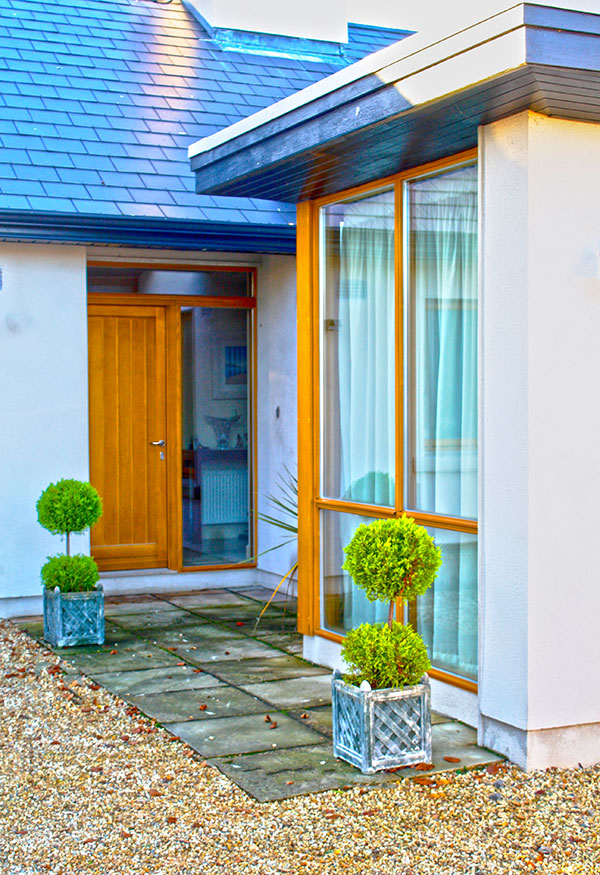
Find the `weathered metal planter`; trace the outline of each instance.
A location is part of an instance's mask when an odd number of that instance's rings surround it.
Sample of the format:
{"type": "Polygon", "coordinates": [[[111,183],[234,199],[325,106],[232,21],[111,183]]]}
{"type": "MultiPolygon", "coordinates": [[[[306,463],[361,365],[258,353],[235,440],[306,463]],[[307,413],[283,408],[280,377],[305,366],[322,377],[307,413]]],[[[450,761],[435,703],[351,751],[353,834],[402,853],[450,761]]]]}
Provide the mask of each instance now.
{"type": "Polygon", "coordinates": [[[93,591],[61,593],[58,587],[53,590],[43,587],[44,637],[52,646],[61,647],[90,644],[103,644],[105,639],[104,618],[104,596],[102,586],[99,582],[93,591]]]}
{"type": "Polygon", "coordinates": [[[336,669],[332,681],[333,727],[333,755],[359,768],[365,774],[395,767],[431,761],[431,700],[429,678],[425,674],[419,684],[411,687],[382,689],[366,691],[343,682],[340,671],[336,669]]]}

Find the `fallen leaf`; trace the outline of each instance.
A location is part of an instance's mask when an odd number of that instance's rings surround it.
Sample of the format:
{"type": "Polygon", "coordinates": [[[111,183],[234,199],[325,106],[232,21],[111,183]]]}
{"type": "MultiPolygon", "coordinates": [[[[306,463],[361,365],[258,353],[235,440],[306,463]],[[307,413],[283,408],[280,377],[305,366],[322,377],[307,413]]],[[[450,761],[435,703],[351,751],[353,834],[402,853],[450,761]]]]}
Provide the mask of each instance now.
{"type": "Polygon", "coordinates": [[[293,785],[294,783],[294,781],[292,780],[290,780],[285,783],[288,785],[293,785]]]}
{"type": "Polygon", "coordinates": [[[426,786],[431,786],[436,784],[433,779],[428,777],[422,776],[417,776],[412,779],[414,783],[426,786]]]}
{"type": "Polygon", "coordinates": [[[152,789],[148,790],[149,797],[150,796],[155,798],[164,795],[161,791],[152,788],[152,789]]]}
{"type": "Polygon", "coordinates": [[[245,625],[244,622],[240,621],[238,621],[237,620],[236,625],[240,627],[245,625]]]}
{"type": "Polygon", "coordinates": [[[193,673],[200,673],[204,670],[200,668],[195,668],[194,670],[193,668],[193,673]]]}
{"type": "Polygon", "coordinates": [[[305,712],[301,714],[301,719],[309,719],[309,715],[305,712]]]}
{"type": "Polygon", "coordinates": [[[118,650],[115,649],[110,651],[109,655],[114,655],[118,654],[118,650]]]}
{"type": "Polygon", "coordinates": [[[546,791],[545,789],[540,789],[535,791],[535,795],[544,795],[546,791]]]}
{"type": "Polygon", "coordinates": [[[125,741],[129,741],[130,737],[130,736],[125,734],[120,736],[121,740],[125,741]]]}
{"type": "Polygon", "coordinates": [[[488,773],[488,774],[493,775],[497,774],[500,768],[500,763],[492,763],[487,766],[486,769],[488,773]]]}
{"type": "Polygon", "coordinates": [[[205,711],[207,709],[207,705],[206,704],[202,704],[199,706],[199,710],[201,711],[205,711]]]}
{"type": "Polygon", "coordinates": [[[377,809],[368,809],[361,812],[362,817],[363,816],[371,816],[376,815],[380,813],[377,809]]]}
{"type": "Polygon", "coordinates": [[[121,830],[120,832],[120,836],[123,838],[127,838],[131,837],[131,833],[124,831],[126,830],[121,830]]]}
{"type": "Polygon", "coordinates": [[[167,740],[171,742],[176,742],[181,740],[179,736],[172,736],[167,740]]]}
{"type": "Polygon", "coordinates": [[[230,651],[225,651],[225,653],[224,651],[225,655],[230,655],[230,651]]]}
{"type": "Polygon", "coordinates": [[[277,727],[277,721],[273,721],[270,726],[269,728],[272,729],[276,729],[277,727]]]}
{"type": "Polygon", "coordinates": [[[435,764],[431,763],[427,763],[423,762],[415,765],[414,766],[415,769],[421,771],[429,771],[433,769],[435,764]]]}
{"type": "Polygon", "coordinates": [[[166,822],[169,824],[173,824],[177,822],[177,818],[174,816],[169,816],[168,818],[167,816],[166,822]]]}
{"type": "Polygon", "coordinates": [[[462,761],[459,757],[449,756],[444,756],[443,758],[446,762],[453,763],[458,763],[462,761]]]}
{"type": "Polygon", "coordinates": [[[271,722],[271,718],[269,714],[266,714],[264,718],[264,722],[271,722]]]}
{"type": "Polygon", "coordinates": [[[186,666],[186,663],[184,662],[179,662],[175,664],[180,667],[186,666]]]}
{"type": "Polygon", "coordinates": [[[93,843],[97,841],[97,839],[93,838],[90,838],[83,840],[83,844],[88,844],[93,843]]]}
{"type": "Polygon", "coordinates": [[[102,767],[96,766],[98,767],[91,767],[90,771],[93,773],[102,773],[103,770],[102,767]]]}
{"type": "Polygon", "coordinates": [[[196,822],[198,821],[195,822],[191,824],[192,828],[200,828],[201,826],[200,822],[196,822]]]}
{"type": "Polygon", "coordinates": [[[96,683],[91,683],[89,684],[88,685],[89,689],[96,691],[100,689],[100,685],[96,683]]]}

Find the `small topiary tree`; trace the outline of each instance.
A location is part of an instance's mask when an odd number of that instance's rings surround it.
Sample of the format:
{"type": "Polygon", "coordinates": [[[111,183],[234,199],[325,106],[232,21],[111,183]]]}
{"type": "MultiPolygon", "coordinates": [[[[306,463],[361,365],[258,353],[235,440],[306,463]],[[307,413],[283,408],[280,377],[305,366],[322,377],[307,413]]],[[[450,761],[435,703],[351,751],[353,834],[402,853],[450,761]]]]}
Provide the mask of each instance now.
{"type": "Polygon", "coordinates": [[[70,555],[60,554],[49,558],[40,571],[43,585],[47,588],[52,590],[58,587],[62,593],[71,592],[84,592],[94,590],[99,579],[99,573],[97,565],[92,557],[80,554],[70,555]]]}
{"type": "Polygon", "coordinates": [[[346,558],[343,567],[371,601],[379,600],[389,604],[387,624],[364,624],[349,633],[342,649],[342,655],[351,669],[344,679],[349,683],[359,685],[367,680],[372,689],[416,684],[430,665],[425,646],[420,635],[409,626],[394,621],[394,608],[397,601],[407,602],[424,593],[432,583],[441,564],[441,553],[426,530],[404,514],[401,518],[380,520],[360,525],[345,550],[346,558]]]}
{"type": "Polygon", "coordinates": [[[39,523],[53,534],[66,534],[66,554],[70,557],[70,535],[74,533],[81,534],[93,525],[100,517],[102,513],[102,503],[98,492],[90,483],[71,479],[62,479],[55,483],[51,483],[42,493],[36,504],[39,523]]]}

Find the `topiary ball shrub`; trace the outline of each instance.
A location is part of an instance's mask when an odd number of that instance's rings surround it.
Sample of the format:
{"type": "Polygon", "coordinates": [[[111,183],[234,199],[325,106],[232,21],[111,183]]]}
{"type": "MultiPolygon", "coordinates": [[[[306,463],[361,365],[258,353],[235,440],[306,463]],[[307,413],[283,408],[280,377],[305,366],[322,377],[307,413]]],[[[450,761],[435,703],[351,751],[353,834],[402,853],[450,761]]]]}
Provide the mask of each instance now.
{"type": "Polygon", "coordinates": [[[62,479],[55,483],[51,483],[42,493],[36,504],[39,524],[54,534],[67,534],[67,545],[70,533],[82,533],[94,524],[100,517],[102,513],[102,503],[98,492],[90,483],[71,479],[62,479]]]}
{"type": "Polygon", "coordinates": [[[99,579],[99,573],[98,568],[93,558],[80,554],[70,556],[62,554],[49,558],[40,571],[43,585],[49,589],[53,589],[58,586],[61,592],[84,592],[94,590],[99,579]]]}
{"type": "Polygon", "coordinates": [[[376,520],[371,523],[360,525],[345,550],[346,558],[342,567],[351,575],[355,583],[363,590],[370,601],[394,602],[398,599],[407,602],[424,593],[432,583],[441,564],[441,553],[424,527],[420,526],[411,517],[403,516],[395,519],[376,520]]]}
{"type": "Polygon", "coordinates": [[[342,677],[346,683],[358,686],[367,680],[373,690],[416,685],[431,666],[424,643],[419,634],[409,625],[393,622],[391,628],[386,624],[364,624],[349,632],[342,648],[342,655],[348,665],[350,671],[342,677]]]}

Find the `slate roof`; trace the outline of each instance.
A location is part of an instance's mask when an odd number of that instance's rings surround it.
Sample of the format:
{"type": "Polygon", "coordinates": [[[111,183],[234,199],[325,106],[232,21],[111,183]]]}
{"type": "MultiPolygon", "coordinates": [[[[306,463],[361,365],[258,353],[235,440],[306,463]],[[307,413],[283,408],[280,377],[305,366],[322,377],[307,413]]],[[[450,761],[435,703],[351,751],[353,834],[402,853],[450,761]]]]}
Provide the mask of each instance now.
{"type": "Polygon", "coordinates": [[[166,4],[139,0],[2,0],[0,11],[0,217],[8,218],[4,211],[41,212],[65,218],[132,217],[143,219],[289,226],[296,219],[288,206],[271,202],[196,195],[187,155],[188,145],[296,91],[404,35],[400,32],[353,25],[349,29],[349,44],[341,55],[326,62],[225,51],[178,0],[166,4]]]}

